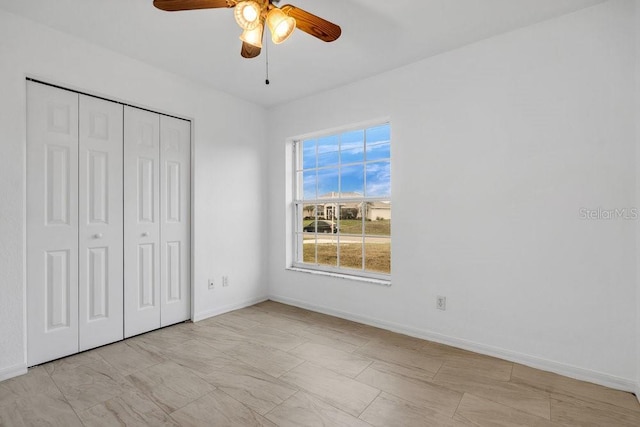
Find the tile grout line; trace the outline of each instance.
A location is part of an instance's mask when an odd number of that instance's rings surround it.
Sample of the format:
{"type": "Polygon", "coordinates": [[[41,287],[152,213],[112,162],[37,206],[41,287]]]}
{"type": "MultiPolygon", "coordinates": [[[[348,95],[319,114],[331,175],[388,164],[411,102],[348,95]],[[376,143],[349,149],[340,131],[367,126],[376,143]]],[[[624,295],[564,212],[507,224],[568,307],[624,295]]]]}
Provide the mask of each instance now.
{"type": "MultiPolygon", "coordinates": [[[[280,379],[284,376],[303,364],[307,362],[308,362],[308,360],[303,358],[300,358],[302,361],[296,365],[289,369],[285,370],[286,371],[274,378],[279,379],[280,379]]],[[[262,371],[262,370],[258,368],[255,369],[258,369],[262,371]]]]}
{"type": "MultiPolygon", "coordinates": [[[[287,402],[285,401],[289,399],[283,400],[280,404],[276,405],[267,412],[264,415],[246,405],[246,404],[238,400],[220,388],[216,388],[216,389],[241,405],[249,411],[258,415],[265,418],[266,420],[266,414],[270,412],[274,409],[281,405],[282,403],[287,402]]],[[[202,397],[204,397],[207,395],[212,394],[215,390],[202,397]]]]}
{"type": "Polygon", "coordinates": [[[370,359],[369,363],[352,378],[354,380],[358,381],[357,378],[358,377],[366,370],[370,368],[375,362],[373,359],[370,359]]]}
{"type": "Polygon", "coordinates": [[[357,417],[357,418],[362,420],[361,416],[380,396],[383,392],[383,390],[381,389],[376,388],[378,391],[377,395],[375,396],[359,414],[357,417]]]}
{"type": "Polygon", "coordinates": [[[438,369],[431,378],[432,381],[435,381],[436,377],[440,372],[444,366],[446,362],[446,358],[444,361],[443,359],[438,369]]]}
{"type": "Polygon", "coordinates": [[[68,400],[66,395],[63,393],[58,384],[44,367],[44,365],[40,365],[50,379],[58,390],[63,398],[65,403],[69,406],[76,416],[77,418],[84,427],[86,425],[85,424],[78,412],[71,404],[68,400]]]}
{"type": "MultiPolygon", "coordinates": [[[[298,390],[282,402],[279,404],[275,406],[263,415],[262,416],[268,419],[267,416],[268,415],[288,401],[302,391],[298,389],[298,390]]],[[[273,420],[272,423],[273,421],[275,425],[275,423],[273,420]]]]}
{"type": "Polygon", "coordinates": [[[462,401],[463,400],[466,393],[467,392],[463,392],[461,397],[460,400],[457,405],[455,411],[454,410],[452,417],[451,415],[452,420],[454,416],[458,414],[457,413],[462,401]]]}

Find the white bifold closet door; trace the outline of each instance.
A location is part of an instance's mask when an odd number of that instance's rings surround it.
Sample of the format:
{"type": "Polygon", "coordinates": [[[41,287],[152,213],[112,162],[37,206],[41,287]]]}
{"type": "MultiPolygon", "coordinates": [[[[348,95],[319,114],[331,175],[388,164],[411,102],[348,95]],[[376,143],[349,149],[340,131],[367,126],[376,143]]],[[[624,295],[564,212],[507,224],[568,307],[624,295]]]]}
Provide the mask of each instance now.
{"type": "Polygon", "coordinates": [[[125,297],[125,338],[160,327],[160,271],[159,248],[160,244],[159,187],[159,162],[160,148],[159,115],[154,113],[126,106],[125,111],[125,124],[124,149],[125,153],[124,170],[125,185],[124,200],[125,235],[124,239],[125,297]]]}
{"type": "Polygon", "coordinates": [[[125,338],[189,319],[190,315],[190,147],[190,122],[131,107],[125,107],[125,163],[124,167],[125,199],[124,221],[125,227],[124,257],[125,264],[125,338]]]}
{"type": "Polygon", "coordinates": [[[161,179],[160,194],[161,248],[160,252],[161,266],[160,278],[161,312],[161,327],[166,326],[190,319],[191,298],[190,273],[191,266],[190,245],[190,196],[191,126],[189,121],[161,115],[160,120],[161,147],[160,154],[160,175],[161,179]]]}
{"type": "Polygon", "coordinates": [[[122,105],[28,81],[27,144],[27,314],[28,365],[30,366],[122,339],[123,335],[122,282],[122,105]]]}
{"type": "Polygon", "coordinates": [[[79,351],[85,350],[123,339],[123,146],[123,105],[83,95],[79,95],[79,264],[79,351]]]}

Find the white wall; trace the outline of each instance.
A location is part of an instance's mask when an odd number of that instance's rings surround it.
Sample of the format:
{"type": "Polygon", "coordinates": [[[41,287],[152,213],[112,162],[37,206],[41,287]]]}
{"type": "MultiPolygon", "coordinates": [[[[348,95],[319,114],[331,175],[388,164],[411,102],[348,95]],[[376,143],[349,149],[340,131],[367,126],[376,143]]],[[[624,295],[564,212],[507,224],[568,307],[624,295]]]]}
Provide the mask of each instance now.
{"type": "MultiPolygon", "coordinates": [[[[635,37],[636,47],[635,58],[636,108],[636,165],[640,165],[640,0],[635,0],[635,17],[636,39],[635,37]]],[[[636,234],[637,238],[636,243],[636,266],[637,270],[636,283],[637,284],[636,295],[637,306],[636,313],[637,322],[636,331],[636,342],[637,346],[636,359],[636,382],[635,393],[640,402],[640,225],[637,225],[636,234]]],[[[640,204],[640,174],[636,169],[636,205],[640,204]]]]}
{"type": "Polygon", "coordinates": [[[139,62],[4,12],[0,13],[0,148],[0,288],[0,380],[22,372],[25,366],[24,254],[25,146],[25,76],[38,77],[50,82],[165,112],[194,119],[194,267],[195,317],[201,318],[264,298],[267,290],[263,277],[267,267],[261,257],[265,250],[265,221],[261,220],[266,198],[264,155],[265,111],[259,107],[177,77],[139,62]],[[206,283],[209,277],[215,278],[218,285],[214,291],[208,291],[206,283]],[[220,285],[221,275],[229,275],[230,286],[223,289],[220,285]],[[254,119],[250,123],[244,120],[248,116],[254,119]]]}
{"type": "Polygon", "coordinates": [[[579,208],[632,208],[635,202],[634,23],[632,0],[616,0],[514,32],[505,34],[375,77],[270,110],[270,211],[269,262],[270,294],[276,299],[448,343],[632,391],[636,376],[636,316],[635,221],[581,221],[579,208]],[[393,146],[392,159],[393,216],[392,287],[388,287],[286,270],[284,217],[289,213],[285,198],[285,138],[385,116],[391,117],[393,146]],[[435,310],[436,294],[448,297],[447,312],[435,310]]]}

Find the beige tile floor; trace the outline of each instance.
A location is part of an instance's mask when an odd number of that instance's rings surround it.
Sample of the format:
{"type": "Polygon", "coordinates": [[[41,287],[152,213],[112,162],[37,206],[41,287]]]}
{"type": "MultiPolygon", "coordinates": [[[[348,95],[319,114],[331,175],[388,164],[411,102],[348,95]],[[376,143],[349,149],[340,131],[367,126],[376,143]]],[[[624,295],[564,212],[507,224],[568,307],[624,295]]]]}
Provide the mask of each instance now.
{"type": "Polygon", "coordinates": [[[633,395],[529,368],[524,366],[268,301],[264,303],[194,324],[184,323],[30,369],[29,374],[0,383],[0,426],[109,426],[120,425],[143,426],[416,426],[513,425],[640,426],[640,406],[633,395]]]}

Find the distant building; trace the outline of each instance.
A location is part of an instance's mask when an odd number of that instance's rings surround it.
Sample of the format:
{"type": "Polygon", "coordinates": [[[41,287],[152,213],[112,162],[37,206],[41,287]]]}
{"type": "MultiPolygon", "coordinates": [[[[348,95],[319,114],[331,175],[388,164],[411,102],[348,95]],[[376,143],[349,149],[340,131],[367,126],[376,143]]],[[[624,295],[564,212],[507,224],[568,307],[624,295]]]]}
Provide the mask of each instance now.
{"type": "Polygon", "coordinates": [[[310,206],[306,213],[310,217],[315,217],[328,220],[333,220],[338,218],[338,209],[340,209],[340,217],[343,219],[362,219],[364,210],[364,218],[371,221],[382,220],[391,220],[391,206],[390,202],[347,202],[339,203],[336,201],[328,201],[338,199],[355,199],[362,198],[362,194],[354,192],[346,192],[344,193],[332,192],[320,195],[319,199],[327,200],[327,203],[317,204],[317,211],[313,213],[313,207],[310,206]]]}
{"type": "Polygon", "coordinates": [[[370,202],[366,207],[366,219],[371,221],[382,220],[391,220],[391,202],[370,202]]]}

